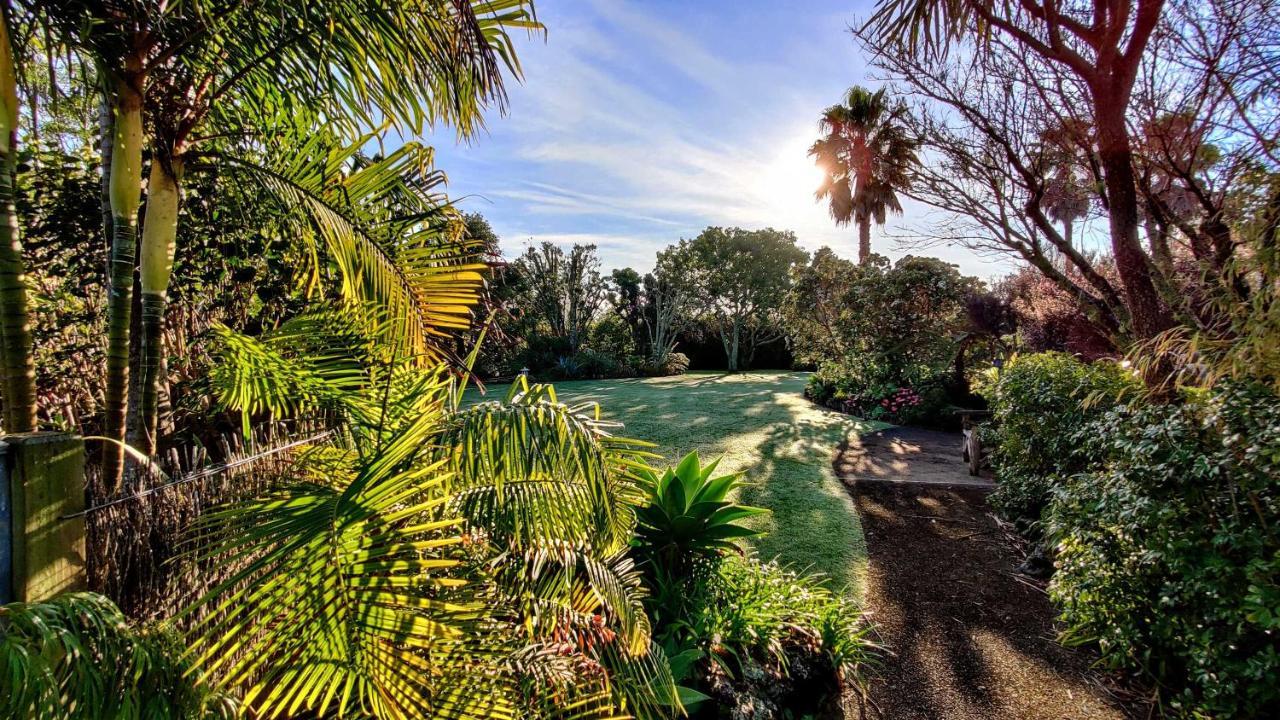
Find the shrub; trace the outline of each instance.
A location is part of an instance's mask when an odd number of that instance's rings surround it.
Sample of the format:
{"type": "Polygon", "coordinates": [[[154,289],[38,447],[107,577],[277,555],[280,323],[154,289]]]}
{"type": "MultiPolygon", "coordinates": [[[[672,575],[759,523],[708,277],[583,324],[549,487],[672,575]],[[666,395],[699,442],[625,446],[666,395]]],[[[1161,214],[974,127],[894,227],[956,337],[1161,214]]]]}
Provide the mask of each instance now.
{"type": "Polygon", "coordinates": [[[595,379],[605,378],[632,377],[636,372],[621,359],[608,353],[588,348],[580,351],[574,358],[578,367],[579,377],[595,379]]]}
{"type": "Polygon", "coordinates": [[[994,412],[994,423],[986,432],[986,438],[993,442],[992,466],[999,481],[999,488],[991,497],[992,504],[1008,518],[1036,522],[1049,499],[1052,487],[1070,475],[1088,468],[1092,459],[1083,442],[1087,425],[1120,403],[1126,394],[1137,390],[1137,382],[1125,369],[1110,361],[1084,363],[1064,353],[1050,352],[1016,357],[986,396],[994,412]]]}
{"type": "Polygon", "coordinates": [[[687,372],[690,366],[690,360],[688,356],[683,353],[675,352],[671,352],[662,367],[664,375],[681,375],[687,372]]]}
{"type": "Polygon", "coordinates": [[[826,589],[820,576],[803,574],[749,554],[728,556],[714,563],[704,563],[684,585],[679,600],[679,620],[666,624],[662,632],[665,647],[697,651],[703,659],[696,674],[701,689],[719,701],[721,707],[733,707],[743,716],[769,716],[768,707],[781,705],[798,717],[837,702],[842,687],[857,680],[863,667],[870,662],[875,648],[859,609],[842,594],[826,589]]]}
{"type": "Polygon", "coordinates": [[[642,367],[644,374],[657,377],[681,375],[687,372],[690,366],[690,358],[683,353],[671,352],[662,363],[656,364],[651,361],[645,362],[642,367]]]}
{"type": "Polygon", "coordinates": [[[923,381],[915,386],[903,386],[892,382],[882,381],[867,385],[861,384],[860,379],[851,375],[843,375],[829,366],[825,366],[810,377],[805,389],[805,396],[817,403],[864,418],[898,424],[950,428],[957,422],[957,417],[952,411],[956,394],[945,379],[941,377],[923,381]]]}
{"type": "Polygon", "coordinates": [[[1259,386],[1227,385],[1204,402],[1110,411],[1081,435],[1094,438],[1087,449],[1103,459],[1103,468],[1077,476],[1057,489],[1046,514],[1046,534],[1056,547],[1058,571],[1051,585],[1052,596],[1062,607],[1068,641],[1097,643],[1108,666],[1146,671],[1166,689],[1167,705],[1177,715],[1204,717],[1276,717],[1280,709],[1280,559],[1280,399],[1259,386]]]}
{"type": "Polygon", "coordinates": [[[768,510],[739,505],[727,499],[739,485],[737,475],[715,475],[716,461],[703,466],[696,451],[660,475],[642,469],[639,474],[647,500],[637,508],[637,527],[634,545],[652,592],[645,606],[656,627],[655,637],[672,660],[672,676],[697,688],[684,688],[685,697],[706,699],[701,690],[716,698],[720,707],[733,706],[742,716],[772,716],[769,708],[780,705],[797,716],[826,702],[837,702],[846,683],[855,679],[872,648],[861,613],[845,596],[826,589],[820,576],[797,573],[772,562],[764,563],[741,549],[737,540],[757,533],[738,522],[768,510]]]}

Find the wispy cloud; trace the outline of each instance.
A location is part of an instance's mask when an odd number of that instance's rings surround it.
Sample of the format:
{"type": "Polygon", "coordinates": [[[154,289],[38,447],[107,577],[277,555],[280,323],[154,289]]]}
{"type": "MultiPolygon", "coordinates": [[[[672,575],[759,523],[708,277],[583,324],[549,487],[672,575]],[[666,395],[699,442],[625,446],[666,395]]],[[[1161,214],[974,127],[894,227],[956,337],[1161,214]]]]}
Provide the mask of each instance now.
{"type": "MultiPolygon", "coordinates": [[[[539,8],[550,30],[547,43],[526,43],[521,49],[527,84],[513,90],[510,116],[490,119],[490,133],[469,146],[455,146],[438,136],[440,164],[449,172],[453,194],[483,196],[467,206],[488,216],[512,255],[525,241],[595,242],[607,266],[651,267],[655,252],[681,237],[691,237],[707,225],[770,226],[794,230],[807,248],[829,245],[848,256],[854,253],[856,232],[835,227],[812,195],[819,178],[805,152],[816,135],[816,115],[850,84],[865,81],[865,68],[845,29],[861,12],[815,2],[796,9],[765,2],[677,3],[593,0],[539,8]]],[[[988,261],[944,249],[939,254],[961,264],[964,271],[988,276],[996,272],[988,261]]],[[[894,255],[886,240],[876,250],[894,255]]],[[[908,206],[908,221],[921,210],[908,206]]]]}

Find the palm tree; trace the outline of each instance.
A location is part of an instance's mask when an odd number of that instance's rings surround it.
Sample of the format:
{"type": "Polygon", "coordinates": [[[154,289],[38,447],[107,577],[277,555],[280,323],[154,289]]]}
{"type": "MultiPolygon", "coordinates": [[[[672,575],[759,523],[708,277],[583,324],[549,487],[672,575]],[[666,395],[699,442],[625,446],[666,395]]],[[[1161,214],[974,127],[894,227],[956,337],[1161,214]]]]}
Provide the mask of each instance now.
{"type": "Polygon", "coordinates": [[[195,663],[215,686],[245,688],[245,702],[263,717],[304,708],[323,716],[360,707],[377,717],[617,717],[620,710],[646,717],[676,717],[681,708],[665,657],[651,641],[641,577],[628,552],[640,503],[646,444],[614,437],[594,406],[571,407],[559,402],[552,388],[516,383],[504,400],[462,405],[459,380],[441,366],[424,371],[395,363],[380,351],[381,341],[352,331],[344,312],[305,315],[258,339],[221,330],[223,349],[213,383],[224,405],[244,411],[270,410],[280,415],[323,411],[340,418],[337,441],[301,456],[292,477],[274,493],[206,515],[192,537],[201,562],[239,563],[241,567],[198,606],[214,610],[194,633],[195,663]]]}
{"type": "Polygon", "coordinates": [[[29,432],[36,430],[35,374],[20,230],[15,207],[15,191],[19,113],[17,90],[17,69],[10,37],[11,11],[6,1],[0,7],[0,214],[4,214],[0,221],[0,374],[3,378],[4,429],[8,432],[29,432]]]}
{"type": "Polygon", "coordinates": [[[0,675],[0,715],[13,718],[44,718],[55,720],[88,717],[102,718],[163,717],[197,720],[229,720],[238,717],[238,703],[229,695],[218,693],[190,676],[190,660],[183,655],[180,636],[171,628],[160,626],[134,628],[115,605],[105,597],[92,593],[65,593],[45,602],[0,604],[0,663],[9,671],[0,675]]]}
{"type": "MultiPolygon", "coordinates": [[[[123,441],[129,379],[128,355],[133,273],[141,251],[142,318],[136,379],[140,407],[132,409],[130,440],[146,453],[154,447],[163,314],[174,254],[183,175],[190,165],[189,156],[212,138],[253,137],[259,150],[289,149],[261,132],[279,118],[308,117],[318,127],[355,137],[355,130],[390,122],[417,134],[429,123],[446,121],[467,135],[479,125],[484,107],[505,102],[502,68],[520,74],[508,33],[509,28],[538,28],[528,0],[395,2],[364,0],[247,3],[81,2],[65,0],[46,9],[71,43],[96,59],[112,89],[115,132],[111,176],[113,222],[104,436],[123,441]],[[142,161],[141,117],[150,118],[151,178],[141,248],[136,247],[135,221],[142,161]]],[[[118,487],[123,448],[112,444],[104,455],[104,480],[118,487]]],[[[381,286],[395,285],[384,275],[381,286]]]]}
{"type": "Polygon", "coordinates": [[[819,129],[823,136],[810,147],[809,154],[824,173],[823,183],[815,193],[818,200],[828,200],[831,215],[839,226],[856,221],[859,228],[859,263],[865,263],[870,255],[870,222],[883,225],[888,212],[901,213],[902,209],[896,193],[909,187],[909,169],[916,161],[915,144],[896,121],[901,108],[892,108],[886,99],[884,89],[874,92],[855,85],[848,92],[844,104],[827,108],[819,122],[819,129]]]}

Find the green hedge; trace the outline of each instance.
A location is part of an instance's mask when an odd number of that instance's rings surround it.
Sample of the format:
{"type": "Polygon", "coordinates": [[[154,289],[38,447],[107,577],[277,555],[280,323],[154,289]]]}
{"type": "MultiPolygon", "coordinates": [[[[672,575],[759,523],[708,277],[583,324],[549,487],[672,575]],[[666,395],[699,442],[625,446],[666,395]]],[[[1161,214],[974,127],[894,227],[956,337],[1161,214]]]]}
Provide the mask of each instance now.
{"type": "Polygon", "coordinates": [[[1006,517],[1034,521],[1056,561],[1050,593],[1062,612],[1065,642],[1096,644],[1107,667],[1142,673],[1159,686],[1163,709],[1171,716],[1205,718],[1280,717],[1280,398],[1262,386],[1231,385],[1189,392],[1176,403],[1158,406],[1145,402],[1129,372],[1111,362],[1082,363],[1061,353],[1019,357],[988,392],[997,420],[987,436],[997,444],[992,459],[1001,486],[992,499],[1006,517]]]}
{"type": "Polygon", "coordinates": [[[1005,369],[997,383],[985,392],[995,421],[985,433],[986,440],[994,445],[991,460],[993,470],[1000,481],[999,489],[991,496],[992,503],[1005,517],[1026,522],[1038,520],[1051,495],[1053,486],[1069,475],[1087,468],[1092,460],[1084,445],[1088,424],[1119,404],[1124,398],[1133,396],[1139,386],[1132,375],[1118,364],[1106,361],[1084,363],[1065,353],[1047,352],[1016,357],[1005,369]]]}
{"type": "Polygon", "coordinates": [[[1078,475],[1057,487],[1046,513],[1047,536],[1056,550],[1057,571],[1051,586],[1051,595],[1062,608],[1069,642],[1096,642],[1110,667],[1142,670],[1161,684],[1167,708],[1177,716],[1235,718],[1280,716],[1280,398],[1259,387],[1229,386],[1198,402],[1110,412],[1090,426],[1088,450],[1102,460],[1102,469],[1078,475]]]}

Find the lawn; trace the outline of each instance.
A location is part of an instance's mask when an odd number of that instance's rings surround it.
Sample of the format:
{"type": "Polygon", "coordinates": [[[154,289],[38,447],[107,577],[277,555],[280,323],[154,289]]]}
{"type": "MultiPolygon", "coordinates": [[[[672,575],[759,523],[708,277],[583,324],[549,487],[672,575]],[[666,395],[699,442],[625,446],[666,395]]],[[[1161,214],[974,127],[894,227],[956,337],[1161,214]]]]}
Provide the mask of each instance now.
{"type": "MultiPolygon", "coordinates": [[[[733,374],[693,373],[678,377],[556,382],[558,396],[564,402],[597,401],[605,417],[626,423],[620,434],[657,443],[655,451],[671,462],[696,449],[705,459],[724,456],[720,469],[743,472],[749,484],[741,493],[740,501],[769,508],[773,514],[756,519],[756,526],[767,534],[753,542],[763,557],[779,557],[788,564],[824,573],[835,587],[859,588],[866,557],[865,541],[855,505],[831,470],[833,449],[849,434],[873,429],[873,424],[821,408],[805,400],[801,393],[808,376],[804,373],[762,372],[733,374]]],[[[506,387],[492,387],[488,392],[501,396],[506,387]]]]}

